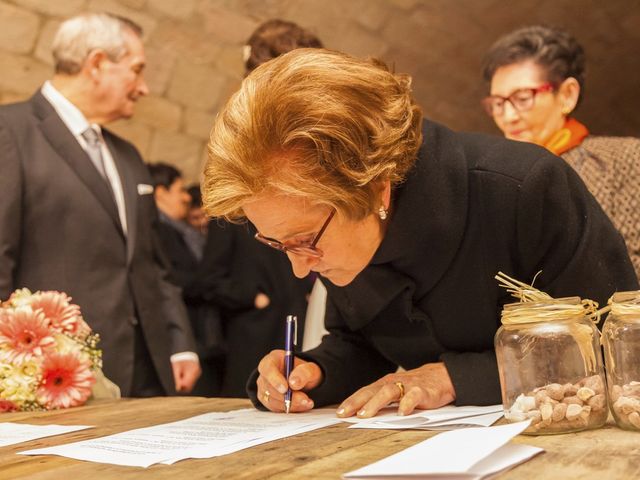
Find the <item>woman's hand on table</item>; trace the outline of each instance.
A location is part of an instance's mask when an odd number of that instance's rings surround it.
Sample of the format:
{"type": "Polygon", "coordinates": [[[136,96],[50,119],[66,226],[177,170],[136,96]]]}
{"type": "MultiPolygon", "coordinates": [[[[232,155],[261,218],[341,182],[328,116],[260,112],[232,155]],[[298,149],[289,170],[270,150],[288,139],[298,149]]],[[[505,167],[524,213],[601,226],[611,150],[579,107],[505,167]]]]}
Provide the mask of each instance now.
{"type": "Polygon", "coordinates": [[[356,415],[360,418],[369,418],[374,416],[383,408],[394,402],[399,402],[398,415],[409,415],[416,409],[428,409],[440,407],[455,401],[455,391],[447,370],[444,363],[430,363],[416,369],[390,374],[359,390],[342,402],[337,411],[338,417],[348,417],[356,415]]]}
{"type": "MultiPolygon", "coordinates": [[[[257,388],[258,400],[268,409],[274,412],[281,412],[285,411],[284,396],[287,390],[287,381],[283,374],[284,368],[284,350],[273,350],[260,361],[258,368],[259,376],[257,380],[257,388]]],[[[313,401],[307,396],[306,392],[314,388],[320,384],[323,376],[320,367],[315,363],[305,361],[296,357],[294,361],[294,367],[289,378],[288,384],[293,392],[290,412],[304,412],[313,408],[313,401]]]]}

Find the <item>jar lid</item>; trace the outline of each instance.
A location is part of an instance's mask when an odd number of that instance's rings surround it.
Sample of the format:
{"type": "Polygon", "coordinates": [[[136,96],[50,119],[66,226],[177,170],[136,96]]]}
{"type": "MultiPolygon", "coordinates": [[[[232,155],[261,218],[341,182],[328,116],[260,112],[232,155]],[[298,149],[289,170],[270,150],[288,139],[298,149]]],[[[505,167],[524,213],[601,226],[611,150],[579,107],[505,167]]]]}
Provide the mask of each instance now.
{"type": "Polygon", "coordinates": [[[640,289],[635,291],[630,291],[616,292],[611,298],[611,303],[636,303],[640,304],[640,289]]]}
{"type": "Polygon", "coordinates": [[[538,301],[522,302],[517,302],[505,304],[503,308],[511,310],[515,309],[526,308],[526,309],[533,308],[542,308],[546,307],[550,305],[565,304],[570,305],[581,305],[581,298],[577,296],[572,297],[552,298],[538,301]]]}
{"type": "Polygon", "coordinates": [[[611,308],[611,313],[615,315],[640,315],[640,291],[626,291],[622,292],[616,292],[609,301],[611,308]]]}
{"type": "MultiPolygon", "coordinates": [[[[598,310],[598,303],[588,299],[583,300],[579,297],[567,297],[555,299],[545,292],[511,277],[499,271],[495,277],[504,288],[513,296],[520,299],[520,303],[505,305],[502,311],[501,318],[503,325],[544,322],[549,321],[570,320],[579,321],[587,314],[595,324],[599,322],[602,309],[598,310]]],[[[534,280],[541,273],[541,271],[534,276],[534,280]]]]}
{"type": "Polygon", "coordinates": [[[506,325],[515,324],[568,320],[579,320],[583,318],[586,313],[584,304],[580,297],[576,297],[552,298],[536,301],[512,303],[504,305],[501,316],[502,323],[506,325]]]}

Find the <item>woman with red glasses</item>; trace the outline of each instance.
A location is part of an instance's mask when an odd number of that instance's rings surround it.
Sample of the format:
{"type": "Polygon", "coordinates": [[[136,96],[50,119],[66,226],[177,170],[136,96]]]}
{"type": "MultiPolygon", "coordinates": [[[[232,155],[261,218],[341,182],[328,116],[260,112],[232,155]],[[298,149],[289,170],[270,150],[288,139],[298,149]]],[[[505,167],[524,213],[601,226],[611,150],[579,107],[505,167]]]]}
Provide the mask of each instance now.
{"type": "Polygon", "coordinates": [[[490,95],[483,100],[484,107],[506,138],[535,143],[560,156],[576,170],[625,239],[636,273],[640,277],[640,210],[636,203],[640,193],[640,139],[596,136],[590,135],[587,127],[574,118],[572,114],[580,102],[585,80],[585,56],[582,46],[566,31],[544,26],[531,26],[516,30],[499,39],[491,48],[485,57],[483,75],[490,88],[490,95]]]}
{"type": "Polygon", "coordinates": [[[434,408],[453,402],[460,405],[501,403],[501,396],[493,342],[503,304],[511,301],[493,278],[499,270],[528,282],[541,270],[535,285],[554,296],[582,295],[604,303],[614,291],[638,288],[622,239],[574,172],[543,148],[480,135],[455,133],[424,118],[412,97],[409,76],[391,73],[383,63],[320,49],[299,49],[264,64],[249,75],[219,114],[212,130],[203,188],[204,205],[209,214],[233,220],[249,219],[259,233],[255,238],[287,255],[298,278],[317,271],[328,290],[326,327],[329,332],[317,348],[298,354],[288,382],[283,373],[284,352],[276,349],[263,358],[248,385],[254,405],[274,411],[285,411],[284,394],[293,389],[291,411],[300,412],[318,406],[339,403],[337,415],[370,417],[389,404],[399,401],[399,413],[408,414],[416,408],[434,408]]]}

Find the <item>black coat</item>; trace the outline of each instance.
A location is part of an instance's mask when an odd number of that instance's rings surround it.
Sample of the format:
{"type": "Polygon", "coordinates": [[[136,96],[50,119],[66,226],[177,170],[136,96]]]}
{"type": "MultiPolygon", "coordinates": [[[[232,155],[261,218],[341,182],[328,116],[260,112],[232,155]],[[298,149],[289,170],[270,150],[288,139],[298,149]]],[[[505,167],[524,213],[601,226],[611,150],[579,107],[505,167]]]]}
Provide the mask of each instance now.
{"type": "Polygon", "coordinates": [[[186,351],[195,351],[195,345],[179,290],[168,282],[166,273],[158,257],[158,240],[151,223],[157,212],[150,190],[151,181],[146,167],[134,146],[103,128],[103,135],[120,175],[125,201],[128,231],[125,238],[119,219],[116,205],[107,185],[83,149],[47,100],[38,92],[27,102],[0,107],[0,299],[6,299],[13,289],[24,287],[34,290],[58,290],[68,293],[80,307],[87,323],[100,335],[105,375],[119,385],[124,396],[129,394],[133,378],[135,329],[139,324],[159,378],[167,392],[176,393],[169,359],[171,354],[186,351]]]}
{"type": "MultiPolygon", "coordinates": [[[[197,352],[201,360],[209,358],[220,357],[226,348],[222,330],[220,307],[201,296],[188,296],[184,298],[197,346],[197,352]]],[[[188,246],[181,232],[168,223],[158,220],[156,224],[162,249],[166,255],[170,270],[172,283],[184,290],[196,281],[200,262],[188,246]]]]}
{"type": "MultiPolygon", "coordinates": [[[[394,188],[388,230],[370,265],[347,287],[338,287],[327,282],[328,296],[326,327],[330,332],[319,347],[300,356],[318,363],[324,372],[324,383],[309,393],[316,406],[340,402],[353,392],[401,366],[409,370],[431,362],[444,362],[454,385],[457,405],[501,403],[500,388],[493,342],[503,305],[514,301],[494,278],[498,270],[528,283],[541,270],[535,285],[555,297],[580,296],[604,303],[614,291],[637,289],[638,285],[623,240],[574,171],[566,163],[538,146],[475,134],[458,134],[425,120],[424,141],[416,163],[405,182],[394,188]]],[[[249,383],[255,405],[255,381],[249,383]]]]}
{"type": "Polygon", "coordinates": [[[171,267],[172,282],[183,288],[191,282],[199,266],[199,262],[195,255],[189,248],[180,231],[175,228],[171,225],[157,218],[154,223],[159,235],[163,251],[166,255],[171,267]]]}
{"type": "MultiPolygon", "coordinates": [[[[224,368],[225,341],[222,328],[222,320],[219,307],[201,296],[197,297],[184,298],[192,330],[193,330],[202,372],[193,390],[190,395],[213,397],[220,394],[221,385],[224,368]]],[[[200,263],[188,246],[181,232],[172,225],[158,219],[156,224],[162,249],[165,255],[171,273],[170,280],[182,289],[188,288],[196,279],[200,263]]]]}

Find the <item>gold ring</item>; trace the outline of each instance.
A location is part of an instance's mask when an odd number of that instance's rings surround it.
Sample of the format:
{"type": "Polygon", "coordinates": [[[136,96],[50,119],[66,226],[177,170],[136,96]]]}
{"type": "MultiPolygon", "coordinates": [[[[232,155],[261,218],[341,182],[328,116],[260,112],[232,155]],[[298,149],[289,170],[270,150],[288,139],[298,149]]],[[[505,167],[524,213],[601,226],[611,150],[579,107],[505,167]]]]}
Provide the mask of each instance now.
{"type": "Polygon", "coordinates": [[[265,404],[268,403],[269,403],[270,396],[270,392],[267,390],[266,389],[263,395],[263,400],[265,404]]]}
{"type": "Polygon", "coordinates": [[[396,383],[395,381],[395,385],[399,390],[399,399],[397,400],[401,400],[404,397],[405,393],[405,389],[403,384],[401,381],[397,381],[396,383]]]}

